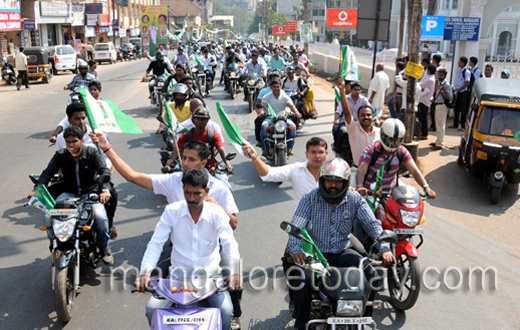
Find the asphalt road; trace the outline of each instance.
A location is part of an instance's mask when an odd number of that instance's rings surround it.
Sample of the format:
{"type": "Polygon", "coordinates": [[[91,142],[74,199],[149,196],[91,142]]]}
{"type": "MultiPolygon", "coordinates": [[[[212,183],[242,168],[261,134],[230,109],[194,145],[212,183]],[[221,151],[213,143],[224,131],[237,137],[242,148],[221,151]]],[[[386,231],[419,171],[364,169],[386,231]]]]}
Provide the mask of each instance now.
{"type": "MultiPolygon", "coordinates": [[[[148,241],[166,203],[164,198],[127,182],[117,173],[113,175],[120,199],[115,221],[121,236],[110,244],[116,261],[113,267],[99,265],[81,285],[75,304],[71,321],[66,326],[57,320],[50,285],[51,262],[46,235],[38,230],[42,223],[42,214],[36,209],[23,206],[32,186],[26,175],[41,172],[54,153],[54,147],[49,145],[48,139],[57,124],[64,116],[67,93],[61,89],[74,77],[68,73],[54,77],[49,85],[34,82],[29,90],[16,91],[14,86],[0,85],[1,169],[0,207],[2,211],[0,241],[0,329],[107,329],[111,328],[134,329],[148,328],[143,310],[149,295],[130,293],[133,276],[124,277],[120,271],[112,274],[115,267],[138,267],[148,241]]],[[[517,191],[511,187],[507,206],[495,212],[486,200],[487,196],[476,191],[481,188],[481,183],[464,174],[446,175],[441,169],[429,173],[428,179],[436,184],[440,197],[426,206],[425,241],[419,258],[423,269],[432,269],[425,278],[427,286],[432,287],[441,280],[440,289],[428,290],[424,285],[416,307],[406,312],[395,311],[388,302],[388,292],[384,291],[378,296],[385,302],[383,310],[373,313],[379,329],[519,329],[520,324],[515,314],[520,307],[518,277],[520,273],[518,255],[499,243],[499,233],[489,234],[476,224],[474,230],[467,220],[498,215],[497,224],[493,230],[506,232],[518,223],[510,221],[500,222],[514,207],[517,191]],[[480,289],[480,279],[476,274],[469,288],[469,267],[496,268],[497,286],[488,277],[485,290],[480,289]],[[458,269],[462,275],[461,288],[454,289],[459,281],[458,269]]],[[[284,285],[280,259],[288,236],[278,228],[282,220],[290,220],[295,207],[291,185],[262,183],[249,160],[239,156],[233,162],[235,173],[230,179],[239,210],[239,224],[236,233],[244,266],[245,285],[242,322],[243,329],[291,329],[293,322],[287,308],[288,297],[284,285]]],[[[121,157],[136,170],[148,173],[158,173],[160,168],[158,151],[162,140],[155,134],[157,110],[149,104],[147,84],[140,81],[148,61],[141,61],[99,66],[100,79],[103,84],[102,97],[113,101],[136,121],[144,135],[110,134],[112,145],[121,157]]],[[[315,85],[316,100],[320,113],[318,120],[308,122],[298,134],[295,146],[295,154],[289,162],[303,161],[305,141],[312,136],[321,136],[331,143],[332,95],[326,85],[315,85]]],[[[246,104],[239,98],[233,101],[218,87],[208,101],[213,118],[219,122],[214,101],[220,101],[231,119],[249,141],[254,141],[253,114],[248,114],[246,104]]],[[[450,170],[454,168],[455,155],[448,153],[445,158],[450,170]]],[[[234,148],[226,141],[226,149],[231,152],[234,148]]]]}

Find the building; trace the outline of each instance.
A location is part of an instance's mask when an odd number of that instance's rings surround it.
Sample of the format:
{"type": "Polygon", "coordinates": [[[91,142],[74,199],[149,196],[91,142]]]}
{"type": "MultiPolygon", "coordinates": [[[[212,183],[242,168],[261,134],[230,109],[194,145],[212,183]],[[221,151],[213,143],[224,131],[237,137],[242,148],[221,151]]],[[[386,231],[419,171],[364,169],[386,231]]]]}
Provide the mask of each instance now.
{"type": "Polygon", "coordinates": [[[194,35],[199,36],[202,31],[201,30],[203,23],[202,15],[204,15],[204,11],[202,7],[197,4],[196,1],[161,0],[161,5],[168,5],[168,17],[170,24],[170,26],[176,29],[182,29],[186,20],[188,24],[188,28],[185,36],[188,38],[194,35]]]}
{"type": "Polygon", "coordinates": [[[326,31],[326,20],[327,0],[312,0],[311,13],[310,17],[314,24],[314,28],[313,35],[315,41],[320,42],[327,42],[326,31]]]}

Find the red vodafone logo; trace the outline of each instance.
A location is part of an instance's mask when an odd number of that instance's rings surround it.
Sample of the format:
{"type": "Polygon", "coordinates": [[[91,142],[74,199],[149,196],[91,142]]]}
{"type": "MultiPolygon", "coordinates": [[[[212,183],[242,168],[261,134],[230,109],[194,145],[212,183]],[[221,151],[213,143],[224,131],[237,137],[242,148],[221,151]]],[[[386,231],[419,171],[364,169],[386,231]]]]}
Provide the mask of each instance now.
{"type": "Polygon", "coordinates": [[[343,21],[347,20],[348,16],[348,13],[345,11],[341,11],[338,15],[338,19],[341,21],[343,21]]]}
{"type": "Polygon", "coordinates": [[[351,9],[327,9],[327,27],[344,28],[357,28],[357,15],[359,11],[351,9]]]}
{"type": "Polygon", "coordinates": [[[279,32],[283,32],[284,28],[282,26],[278,26],[278,30],[279,32]]]}
{"type": "Polygon", "coordinates": [[[277,36],[278,35],[287,35],[286,26],[273,26],[273,35],[277,36]]]}

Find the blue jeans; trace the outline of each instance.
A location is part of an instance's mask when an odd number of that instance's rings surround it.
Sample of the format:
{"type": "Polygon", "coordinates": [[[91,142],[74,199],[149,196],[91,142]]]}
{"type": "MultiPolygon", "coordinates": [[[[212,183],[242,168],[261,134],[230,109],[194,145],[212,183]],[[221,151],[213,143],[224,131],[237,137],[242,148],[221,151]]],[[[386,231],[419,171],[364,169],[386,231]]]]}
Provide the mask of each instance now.
{"type": "Polygon", "coordinates": [[[396,95],[392,95],[392,97],[388,100],[387,105],[390,112],[392,118],[397,118],[398,116],[394,106],[393,103],[395,96],[396,95]]]}
{"type": "Polygon", "coordinates": [[[215,78],[215,74],[214,70],[210,67],[208,67],[207,70],[208,74],[211,79],[212,83],[213,82],[215,78]]]}
{"type": "Polygon", "coordinates": [[[334,147],[335,151],[339,151],[346,135],[348,134],[346,126],[344,122],[337,125],[333,125],[332,133],[333,135],[334,143],[334,147]]]}
{"type": "MultiPolygon", "coordinates": [[[[205,300],[207,302],[214,308],[219,308],[221,313],[222,321],[222,330],[230,330],[233,316],[233,306],[230,295],[228,291],[224,291],[217,295],[213,295],[205,300]]],[[[168,308],[172,306],[173,302],[166,299],[157,299],[152,296],[148,302],[146,306],[146,316],[150,325],[154,309],[159,308],[168,308]]]]}
{"type": "MultiPolygon", "coordinates": [[[[102,250],[107,249],[109,244],[108,223],[108,219],[105,208],[103,204],[97,203],[99,204],[92,204],[92,210],[94,218],[94,228],[97,233],[98,247],[102,250]]],[[[88,198],[88,194],[77,195],[72,193],[65,192],[60,195],[55,201],[62,201],[68,198],[75,197],[84,198],[82,199],[88,198]]],[[[47,235],[50,241],[52,241],[53,234],[52,231],[52,223],[50,217],[46,215],[44,219],[44,224],[47,228],[47,235]]]]}
{"type": "MultiPolygon", "coordinates": [[[[260,135],[262,142],[262,148],[263,150],[267,150],[267,144],[265,140],[268,136],[267,131],[267,127],[273,125],[273,120],[269,117],[263,121],[261,128],[260,135]]],[[[287,139],[293,139],[292,141],[287,141],[287,146],[288,150],[292,150],[294,144],[294,138],[295,140],[296,134],[296,129],[292,130],[288,130],[287,139]]],[[[288,119],[287,122],[287,126],[292,126],[296,127],[296,126],[293,122],[293,121],[288,119]]]]}

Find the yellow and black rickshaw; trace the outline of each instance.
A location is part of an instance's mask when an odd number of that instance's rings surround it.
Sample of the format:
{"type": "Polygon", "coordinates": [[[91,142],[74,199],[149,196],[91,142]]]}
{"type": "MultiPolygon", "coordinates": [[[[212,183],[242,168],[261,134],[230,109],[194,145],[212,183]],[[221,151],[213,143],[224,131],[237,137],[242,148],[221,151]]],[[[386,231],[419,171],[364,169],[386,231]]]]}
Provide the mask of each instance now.
{"type": "Polygon", "coordinates": [[[481,78],[475,81],[471,98],[471,105],[466,124],[466,130],[462,138],[457,162],[460,166],[464,165],[470,174],[481,178],[488,182],[491,193],[491,202],[496,205],[499,201],[502,189],[507,183],[520,183],[520,80],[481,78]]]}
{"type": "Polygon", "coordinates": [[[27,74],[29,80],[41,80],[45,83],[49,83],[52,75],[52,66],[48,58],[53,55],[51,55],[51,49],[47,47],[27,47],[24,52],[27,58],[27,74]]]}

